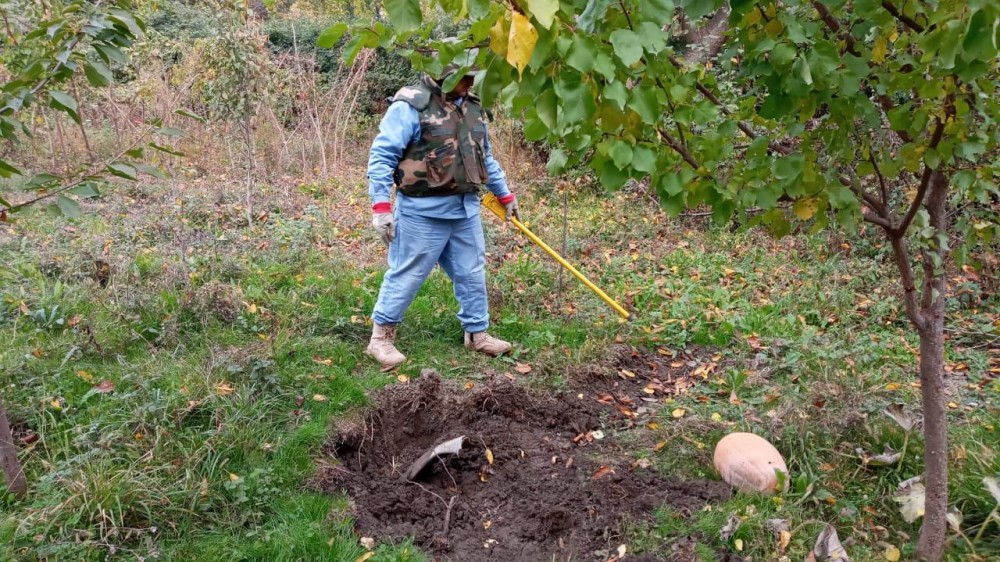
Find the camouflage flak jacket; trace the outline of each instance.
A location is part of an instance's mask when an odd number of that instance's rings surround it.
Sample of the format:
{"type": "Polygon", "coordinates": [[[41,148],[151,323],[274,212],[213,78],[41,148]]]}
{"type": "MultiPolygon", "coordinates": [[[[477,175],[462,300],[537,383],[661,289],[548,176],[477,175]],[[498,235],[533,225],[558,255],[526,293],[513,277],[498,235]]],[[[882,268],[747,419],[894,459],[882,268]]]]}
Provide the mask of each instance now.
{"type": "Polygon", "coordinates": [[[426,75],[418,84],[400,89],[390,101],[405,101],[419,112],[421,137],[407,147],[395,171],[394,181],[404,195],[414,197],[448,195],[475,192],[489,180],[485,160],[486,116],[477,98],[469,95],[460,106],[446,100],[439,86],[426,75]]]}

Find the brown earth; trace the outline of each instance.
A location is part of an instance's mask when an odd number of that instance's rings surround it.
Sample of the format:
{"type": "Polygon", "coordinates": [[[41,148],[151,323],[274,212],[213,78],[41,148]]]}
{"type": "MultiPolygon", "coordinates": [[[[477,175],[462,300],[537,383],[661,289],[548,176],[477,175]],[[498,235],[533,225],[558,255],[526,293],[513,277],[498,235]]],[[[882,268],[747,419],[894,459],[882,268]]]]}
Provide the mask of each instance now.
{"type": "MultiPolygon", "coordinates": [[[[621,408],[595,399],[593,379],[585,389],[554,393],[528,390],[502,376],[492,376],[483,384],[444,382],[436,373],[426,372],[418,382],[389,386],[373,398],[373,405],[350,421],[340,421],[327,445],[316,482],[326,493],[348,492],[358,534],[380,542],[414,537],[416,544],[435,555],[436,559],[461,561],[612,560],[625,540],[623,528],[631,522],[651,520],[653,511],[665,503],[684,513],[702,509],[707,504],[723,501],[731,495],[730,487],[720,481],[682,481],[654,472],[647,463],[634,462],[621,441],[635,416],[621,416],[621,408]],[[413,483],[402,477],[411,463],[430,447],[462,435],[466,444],[458,456],[437,460],[413,483]]],[[[665,553],[628,554],[627,560],[662,560],[678,558],[665,553]]]]}

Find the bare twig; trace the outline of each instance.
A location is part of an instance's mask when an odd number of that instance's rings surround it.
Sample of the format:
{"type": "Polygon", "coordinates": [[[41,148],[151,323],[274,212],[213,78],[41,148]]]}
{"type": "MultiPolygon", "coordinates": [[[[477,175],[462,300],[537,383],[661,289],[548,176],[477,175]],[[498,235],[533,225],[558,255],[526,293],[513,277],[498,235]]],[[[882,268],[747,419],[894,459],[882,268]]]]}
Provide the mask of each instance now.
{"type": "MultiPolygon", "coordinates": [[[[894,230],[894,234],[901,236],[905,233],[923,202],[927,192],[932,177],[933,171],[929,165],[925,165],[925,167],[917,193],[908,211],[900,223],[894,230]]],[[[941,120],[938,120],[930,143],[929,148],[934,149],[940,142],[943,134],[944,124],[941,120]]]]}
{"type": "Polygon", "coordinates": [[[887,11],[908,28],[916,32],[921,33],[925,30],[924,26],[902,13],[888,0],[883,0],[881,4],[887,11]]]}
{"type": "Polygon", "coordinates": [[[446,539],[449,532],[450,526],[451,515],[453,506],[458,496],[452,496],[447,504],[447,509],[445,514],[443,531],[443,535],[446,539]]]}
{"type": "Polygon", "coordinates": [[[855,56],[860,56],[855,44],[855,40],[848,29],[842,32],[840,22],[834,17],[826,6],[821,2],[817,0],[812,3],[819,14],[821,18],[835,35],[845,41],[848,52],[855,56]]]}

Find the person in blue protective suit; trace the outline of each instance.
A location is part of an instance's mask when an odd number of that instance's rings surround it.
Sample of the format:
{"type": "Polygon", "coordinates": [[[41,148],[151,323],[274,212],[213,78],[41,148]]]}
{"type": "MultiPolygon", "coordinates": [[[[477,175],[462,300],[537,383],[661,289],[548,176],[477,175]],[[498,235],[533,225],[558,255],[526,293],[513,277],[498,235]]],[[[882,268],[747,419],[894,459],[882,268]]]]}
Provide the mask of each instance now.
{"type": "Polygon", "coordinates": [[[417,292],[436,264],[450,277],[460,308],[457,315],[464,330],[465,348],[493,356],[509,353],[512,345],[488,334],[489,317],[485,275],[485,244],[480,215],[479,191],[485,186],[506,206],[508,219],[518,216],[517,200],[508,188],[504,171],[492,155],[488,138],[487,117],[477,98],[470,93],[475,73],[464,74],[449,92],[442,91],[442,85],[458,71],[458,65],[448,67],[437,80],[425,75],[418,84],[401,89],[393,98],[371,147],[367,172],[375,229],[388,246],[388,266],[373,313],[373,333],[366,351],[389,370],[406,360],[396,347],[396,329],[417,292]],[[390,197],[393,184],[397,189],[395,210],[391,208],[390,197]]]}

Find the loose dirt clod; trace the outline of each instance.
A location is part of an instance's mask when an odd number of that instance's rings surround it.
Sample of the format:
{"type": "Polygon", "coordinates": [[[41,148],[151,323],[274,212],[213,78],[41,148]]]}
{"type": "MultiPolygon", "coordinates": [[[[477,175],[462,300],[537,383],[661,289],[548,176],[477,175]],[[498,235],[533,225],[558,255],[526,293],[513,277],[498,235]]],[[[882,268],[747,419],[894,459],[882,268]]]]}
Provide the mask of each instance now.
{"type": "MultiPolygon", "coordinates": [[[[646,520],[663,503],[692,512],[731,496],[730,486],[718,481],[679,481],[634,466],[612,430],[606,427],[604,440],[573,439],[598,429],[601,412],[608,410],[590,396],[581,399],[577,393],[551,394],[527,390],[499,376],[469,388],[446,383],[433,373],[411,384],[389,386],[373,399],[374,405],[352,422],[340,422],[324,452],[340,462],[322,463],[316,484],[329,493],[346,492],[351,496],[357,530],[380,541],[400,540],[413,535],[417,544],[443,560],[479,561],[552,560],[597,560],[595,553],[619,547],[624,521],[646,520]],[[467,436],[460,454],[432,462],[413,483],[403,478],[405,469],[432,446],[456,435],[467,436]]],[[[663,557],[629,555],[630,560],[667,559],[663,557]]]]}

